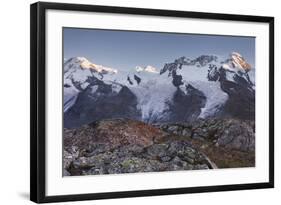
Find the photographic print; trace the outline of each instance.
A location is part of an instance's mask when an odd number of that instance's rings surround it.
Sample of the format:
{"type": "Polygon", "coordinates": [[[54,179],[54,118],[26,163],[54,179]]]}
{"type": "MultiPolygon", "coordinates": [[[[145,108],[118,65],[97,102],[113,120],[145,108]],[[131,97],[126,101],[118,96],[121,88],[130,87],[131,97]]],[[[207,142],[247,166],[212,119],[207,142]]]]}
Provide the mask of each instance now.
{"type": "Polygon", "coordinates": [[[38,203],[150,196],[270,188],[274,188],[274,17],[154,9],[75,4],[37,2],[30,6],[30,182],[30,199],[38,203]]]}
{"type": "Polygon", "coordinates": [[[209,35],[195,34],[135,31],[74,28],[63,27],[63,125],[63,176],[92,175],[171,171],[180,171],[231,168],[255,167],[255,37],[244,36],[209,35]]]}

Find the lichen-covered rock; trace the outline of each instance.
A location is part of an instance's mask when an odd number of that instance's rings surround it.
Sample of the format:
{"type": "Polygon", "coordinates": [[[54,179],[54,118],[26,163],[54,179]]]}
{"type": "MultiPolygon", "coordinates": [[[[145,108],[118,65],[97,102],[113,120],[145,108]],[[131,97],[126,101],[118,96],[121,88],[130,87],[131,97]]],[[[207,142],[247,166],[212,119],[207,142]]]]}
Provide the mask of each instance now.
{"type": "Polygon", "coordinates": [[[133,145],[147,146],[152,145],[154,141],[156,141],[166,136],[167,134],[159,129],[147,124],[143,122],[127,119],[114,119],[110,120],[105,120],[87,125],[81,127],[76,129],[64,129],[64,145],[66,149],[72,146],[77,146],[81,150],[92,150],[96,151],[97,144],[102,144],[107,147],[107,149],[115,148],[115,147],[135,144],[133,145]]]}
{"type": "Polygon", "coordinates": [[[110,151],[99,152],[94,155],[89,157],[81,156],[76,159],[72,162],[71,167],[67,171],[72,175],[83,175],[106,174],[131,173],[140,172],[166,171],[183,170],[209,169],[214,168],[207,158],[196,150],[192,148],[190,144],[182,141],[175,142],[170,142],[158,144],[154,144],[147,147],[143,147],[134,145],[129,145],[116,147],[110,151]]]}
{"type": "Polygon", "coordinates": [[[163,130],[171,134],[175,134],[181,136],[185,136],[200,140],[212,142],[218,146],[226,147],[226,148],[239,150],[244,151],[255,151],[255,128],[254,121],[250,121],[234,119],[206,119],[204,120],[199,120],[189,123],[177,123],[161,125],[157,125],[163,130]]]}
{"type": "Polygon", "coordinates": [[[83,175],[106,174],[164,171],[204,169],[210,169],[214,167],[208,158],[192,147],[192,145],[186,141],[176,140],[165,140],[165,138],[169,138],[169,134],[156,127],[141,122],[123,119],[117,119],[113,120],[107,120],[81,127],[81,128],[70,130],[65,129],[64,143],[65,147],[64,156],[64,175],[83,175]]]}
{"type": "Polygon", "coordinates": [[[78,157],[78,152],[76,151],[75,153],[75,147],[74,149],[73,147],[72,152],[67,152],[69,151],[64,150],[63,159],[64,157],[63,165],[64,163],[64,169],[68,169],[73,161],[78,157]]]}
{"type": "Polygon", "coordinates": [[[64,176],[73,175],[119,174],[120,173],[153,172],[183,170],[210,169],[233,167],[249,167],[255,165],[255,124],[251,121],[245,121],[234,119],[211,119],[199,120],[188,123],[179,123],[151,125],[137,121],[125,119],[112,119],[98,122],[75,129],[64,129],[64,176]]]}
{"type": "Polygon", "coordinates": [[[70,174],[65,168],[63,171],[63,176],[70,176],[70,174]]]}

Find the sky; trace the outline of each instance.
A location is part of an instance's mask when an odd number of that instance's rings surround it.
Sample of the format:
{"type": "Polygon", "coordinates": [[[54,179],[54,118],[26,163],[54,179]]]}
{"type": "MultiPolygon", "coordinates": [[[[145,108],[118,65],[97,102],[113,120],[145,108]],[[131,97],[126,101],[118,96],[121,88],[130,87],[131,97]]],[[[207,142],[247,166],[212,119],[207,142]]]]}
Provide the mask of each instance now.
{"type": "Polygon", "coordinates": [[[64,55],[64,59],[68,59],[72,57],[85,57],[93,63],[102,65],[107,67],[111,67],[120,70],[128,70],[133,69],[137,66],[145,66],[150,65],[155,67],[160,70],[164,65],[166,63],[170,63],[182,56],[192,59],[204,54],[210,55],[227,56],[233,51],[238,52],[255,68],[255,37],[228,36],[208,35],[167,33],[149,32],[120,31],[78,28],[64,28],[63,31],[64,55]]]}

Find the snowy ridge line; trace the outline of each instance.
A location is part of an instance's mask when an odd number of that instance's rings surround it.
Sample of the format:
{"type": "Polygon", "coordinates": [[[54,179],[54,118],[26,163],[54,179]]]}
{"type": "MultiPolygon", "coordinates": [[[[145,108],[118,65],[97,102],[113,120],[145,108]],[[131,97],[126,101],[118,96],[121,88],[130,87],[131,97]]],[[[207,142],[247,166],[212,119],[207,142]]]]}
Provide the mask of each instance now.
{"type": "Polygon", "coordinates": [[[228,58],[212,55],[202,55],[194,59],[190,59],[183,56],[170,63],[166,63],[162,69],[160,70],[150,65],[142,67],[138,66],[128,72],[120,72],[116,69],[95,64],[83,57],[75,57],[65,61],[64,66],[64,112],[67,112],[75,104],[79,94],[90,88],[92,93],[96,93],[98,97],[105,95],[104,90],[100,88],[101,83],[108,85],[107,89],[112,93],[119,94],[123,88],[127,88],[137,97],[137,108],[141,113],[142,121],[161,120],[169,111],[169,105],[173,104],[175,94],[180,89],[185,96],[190,95],[190,90],[186,89],[190,85],[195,89],[203,93],[206,99],[205,105],[202,107],[198,118],[206,118],[214,115],[219,112],[222,106],[226,103],[229,98],[229,93],[222,89],[222,83],[223,81],[235,84],[243,83],[250,89],[255,89],[255,69],[237,52],[232,52],[228,58]]]}

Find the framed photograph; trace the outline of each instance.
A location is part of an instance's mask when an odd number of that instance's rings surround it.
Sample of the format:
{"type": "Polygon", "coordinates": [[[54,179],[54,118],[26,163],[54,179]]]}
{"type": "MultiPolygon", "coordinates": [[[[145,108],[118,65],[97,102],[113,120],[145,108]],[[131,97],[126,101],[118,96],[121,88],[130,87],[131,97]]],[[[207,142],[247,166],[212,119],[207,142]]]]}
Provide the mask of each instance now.
{"type": "Polygon", "coordinates": [[[267,188],[274,188],[274,18],[270,17],[134,8],[40,2],[31,5],[31,168],[30,199],[37,203],[176,194],[267,188]]]}

